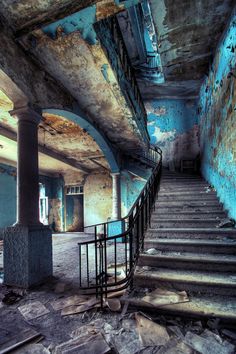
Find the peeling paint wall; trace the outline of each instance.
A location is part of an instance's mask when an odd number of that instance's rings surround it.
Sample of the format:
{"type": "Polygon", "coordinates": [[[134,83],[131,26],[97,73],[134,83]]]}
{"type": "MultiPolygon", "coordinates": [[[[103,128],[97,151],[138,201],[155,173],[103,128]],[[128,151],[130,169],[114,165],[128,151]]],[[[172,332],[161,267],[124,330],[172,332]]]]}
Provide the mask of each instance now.
{"type": "Polygon", "coordinates": [[[174,163],[177,168],[179,167],[181,159],[195,159],[199,153],[199,129],[197,115],[197,109],[196,102],[191,100],[164,99],[162,100],[155,100],[147,101],[145,105],[147,110],[148,118],[148,129],[151,141],[151,143],[160,147],[163,152],[163,165],[165,166],[174,163]]]}
{"type": "Polygon", "coordinates": [[[84,219],[85,226],[87,226],[107,221],[112,215],[112,181],[111,177],[109,173],[104,172],[104,173],[93,174],[87,176],[84,186],[84,213],[85,221],[84,219]]]}
{"type": "Polygon", "coordinates": [[[202,172],[204,176],[215,188],[220,199],[224,204],[225,208],[229,210],[229,215],[236,220],[236,54],[236,10],[234,10],[231,21],[217,49],[213,64],[210,69],[209,76],[201,87],[199,105],[200,136],[202,167],[202,172]]]}
{"type": "Polygon", "coordinates": [[[6,227],[11,225],[16,222],[16,172],[15,168],[9,166],[4,164],[0,164],[0,228],[6,227]]]}

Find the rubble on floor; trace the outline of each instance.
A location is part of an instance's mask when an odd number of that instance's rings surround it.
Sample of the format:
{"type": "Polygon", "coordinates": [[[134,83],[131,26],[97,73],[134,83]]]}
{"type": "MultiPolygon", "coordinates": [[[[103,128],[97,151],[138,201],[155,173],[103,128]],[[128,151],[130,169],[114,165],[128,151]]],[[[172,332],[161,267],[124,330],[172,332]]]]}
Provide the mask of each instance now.
{"type": "MultiPolygon", "coordinates": [[[[101,300],[91,295],[76,293],[73,289],[69,291],[61,290],[67,288],[65,283],[59,286],[56,282],[53,287],[28,292],[23,294],[19,301],[10,303],[1,303],[0,320],[0,334],[0,353],[33,354],[45,354],[49,353],[56,354],[68,353],[85,354],[104,354],[108,353],[125,354],[210,354],[235,354],[236,332],[233,326],[224,326],[219,319],[201,320],[185,319],[178,317],[165,317],[158,312],[158,307],[176,303],[190,301],[188,294],[183,291],[172,291],[164,289],[156,289],[151,292],[144,292],[142,300],[155,305],[155,311],[151,310],[143,312],[129,306],[130,294],[126,293],[119,298],[110,293],[108,298],[103,299],[103,308],[101,312],[101,300]]],[[[4,299],[9,290],[5,288],[0,294],[0,298],[4,299]]],[[[21,294],[19,289],[12,289],[13,293],[21,294]]]]}

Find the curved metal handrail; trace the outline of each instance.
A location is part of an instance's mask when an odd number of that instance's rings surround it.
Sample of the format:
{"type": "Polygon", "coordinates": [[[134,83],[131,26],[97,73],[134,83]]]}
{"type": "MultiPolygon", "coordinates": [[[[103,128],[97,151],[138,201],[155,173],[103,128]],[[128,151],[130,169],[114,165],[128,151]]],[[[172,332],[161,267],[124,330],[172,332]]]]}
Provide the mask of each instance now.
{"type": "Polygon", "coordinates": [[[153,150],[150,155],[156,163],[151,175],[128,214],[120,220],[91,225],[85,228],[94,228],[94,239],[78,243],[79,247],[79,268],[80,288],[100,296],[102,301],[104,294],[106,298],[108,292],[119,291],[123,290],[132,284],[133,276],[140,252],[142,251],[144,242],[144,234],[149,224],[152,210],[155,205],[155,201],[159,186],[161,174],[162,158],[162,150],[156,147],[152,147],[148,150],[153,150]],[[118,269],[120,265],[119,259],[121,254],[124,258],[122,268],[123,274],[121,278],[118,269]],[[113,275],[109,274],[111,270],[109,265],[113,259],[113,275]],[[113,234],[112,225],[115,225],[119,231],[113,234]],[[122,249],[118,255],[118,248],[122,249]],[[112,249],[109,254],[108,247],[112,249]]]}

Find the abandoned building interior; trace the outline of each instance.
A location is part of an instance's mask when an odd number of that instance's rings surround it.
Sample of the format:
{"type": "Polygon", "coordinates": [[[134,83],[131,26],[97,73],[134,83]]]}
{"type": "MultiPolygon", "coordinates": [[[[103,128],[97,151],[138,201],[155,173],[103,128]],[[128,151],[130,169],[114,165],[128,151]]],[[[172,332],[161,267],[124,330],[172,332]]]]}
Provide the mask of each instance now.
{"type": "Polygon", "coordinates": [[[146,354],[225,354],[236,353],[236,49],[236,0],[1,0],[0,5],[0,308],[0,353],[11,353],[146,354]]]}

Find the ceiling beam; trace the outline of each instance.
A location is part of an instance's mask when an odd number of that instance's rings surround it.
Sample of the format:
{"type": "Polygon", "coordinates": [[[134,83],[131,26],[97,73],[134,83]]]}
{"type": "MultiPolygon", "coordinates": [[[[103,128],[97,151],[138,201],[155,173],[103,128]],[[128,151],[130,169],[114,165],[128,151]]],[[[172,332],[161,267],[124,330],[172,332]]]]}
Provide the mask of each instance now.
{"type": "MultiPolygon", "coordinates": [[[[62,162],[85,173],[87,174],[91,172],[91,170],[90,170],[79,163],[74,159],[73,158],[69,158],[66,156],[62,155],[59,153],[51,150],[45,146],[43,146],[39,144],[38,147],[38,151],[43,154],[62,162]]],[[[17,141],[17,134],[14,132],[0,125],[0,135],[1,135],[11,140],[16,141],[17,141]]]]}

